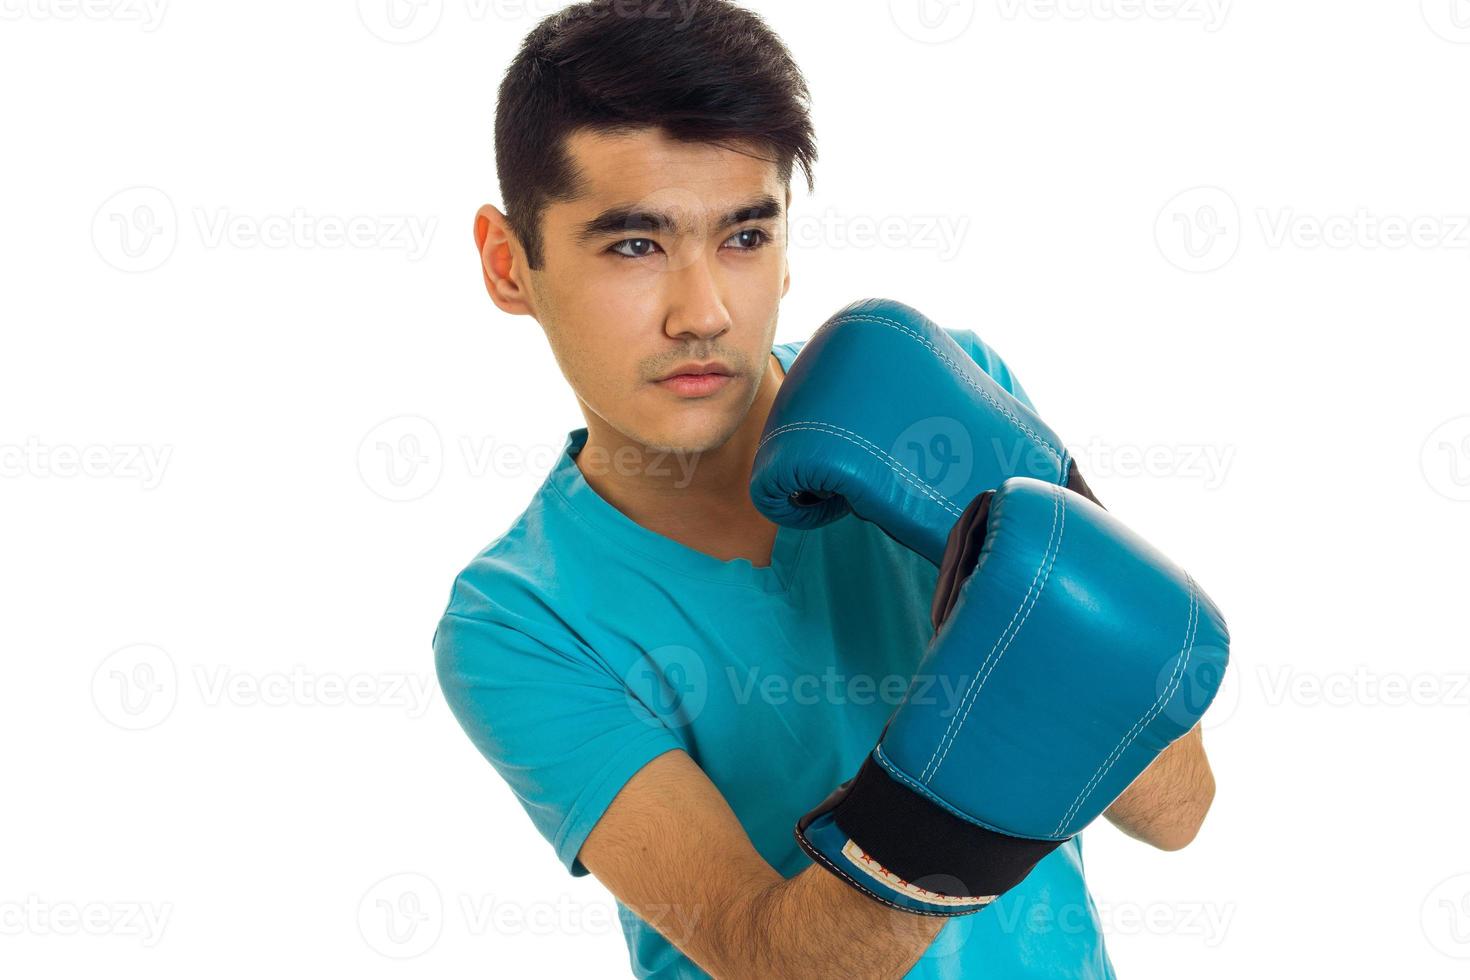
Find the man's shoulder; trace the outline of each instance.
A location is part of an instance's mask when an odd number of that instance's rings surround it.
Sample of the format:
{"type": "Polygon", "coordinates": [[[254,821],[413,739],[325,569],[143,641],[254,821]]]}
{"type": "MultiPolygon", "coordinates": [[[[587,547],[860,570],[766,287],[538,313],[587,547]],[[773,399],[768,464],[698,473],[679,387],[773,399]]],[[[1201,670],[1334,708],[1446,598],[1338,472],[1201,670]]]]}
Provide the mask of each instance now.
{"type": "Polygon", "coordinates": [[[554,582],[548,571],[556,564],[556,528],[564,521],[557,502],[544,485],[506,529],[478,552],[455,576],[444,615],[471,619],[518,620],[535,617],[538,610],[545,610],[554,582]]]}
{"type": "Polygon", "coordinates": [[[792,342],[773,345],[772,353],[776,356],[784,371],[788,370],[801,350],[806,344],[806,339],[792,342]]]}
{"type": "Polygon", "coordinates": [[[441,685],[447,688],[464,676],[511,676],[554,663],[591,662],[586,656],[581,629],[564,597],[568,582],[581,580],[557,560],[546,537],[538,534],[536,517],[523,514],[508,530],[477,554],[454,578],[447,603],[436,624],[431,642],[441,685]]]}
{"type": "Polygon", "coordinates": [[[1014,396],[1029,404],[1029,400],[1017,379],[1004,359],[972,330],[963,328],[942,328],[958,344],[983,371],[1014,396]]]}
{"type": "Polygon", "coordinates": [[[508,530],[484,548],[460,570],[453,580],[445,615],[473,619],[498,619],[519,604],[518,597],[535,590],[533,566],[527,559],[529,552],[525,518],[523,514],[508,530]]]}

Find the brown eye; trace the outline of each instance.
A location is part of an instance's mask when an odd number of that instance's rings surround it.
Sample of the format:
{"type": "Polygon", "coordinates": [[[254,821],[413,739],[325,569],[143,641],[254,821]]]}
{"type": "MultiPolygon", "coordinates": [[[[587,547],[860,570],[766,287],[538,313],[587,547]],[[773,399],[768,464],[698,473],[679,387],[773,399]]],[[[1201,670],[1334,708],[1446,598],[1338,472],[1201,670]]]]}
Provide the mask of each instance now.
{"type": "Polygon", "coordinates": [[[736,248],[739,250],[755,250],[769,243],[765,231],[753,228],[741,230],[731,237],[730,242],[739,239],[744,239],[744,243],[736,248]]]}
{"type": "Polygon", "coordinates": [[[649,239],[635,238],[620,241],[612,246],[610,250],[623,257],[630,258],[641,258],[653,253],[658,247],[656,243],[649,239]],[[628,246],[631,251],[625,251],[623,246],[628,246]]]}

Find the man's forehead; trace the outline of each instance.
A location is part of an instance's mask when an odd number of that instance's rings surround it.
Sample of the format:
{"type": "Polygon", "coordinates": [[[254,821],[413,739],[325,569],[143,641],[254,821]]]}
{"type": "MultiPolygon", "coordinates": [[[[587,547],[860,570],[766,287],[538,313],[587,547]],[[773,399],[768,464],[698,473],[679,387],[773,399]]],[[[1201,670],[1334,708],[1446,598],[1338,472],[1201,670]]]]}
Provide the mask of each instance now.
{"type": "Polygon", "coordinates": [[[689,229],[730,220],[732,214],[772,198],[780,204],[786,199],[774,163],[752,155],[705,143],[684,143],[670,139],[657,130],[647,129],[628,133],[597,133],[583,130],[568,138],[568,151],[581,179],[570,209],[583,216],[612,209],[659,211],[689,229]]]}

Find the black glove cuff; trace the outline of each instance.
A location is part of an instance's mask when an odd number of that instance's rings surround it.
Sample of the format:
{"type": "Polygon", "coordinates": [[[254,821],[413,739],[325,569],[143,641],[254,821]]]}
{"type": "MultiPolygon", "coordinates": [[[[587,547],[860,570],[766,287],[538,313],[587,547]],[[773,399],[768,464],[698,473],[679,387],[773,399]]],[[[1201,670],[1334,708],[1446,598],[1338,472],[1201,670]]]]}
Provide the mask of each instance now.
{"type": "Polygon", "coordinates": [[[1023,880],[1036,864],[1064,841],[1013,837],[987,829],[957,816],[894,778],[870,755],[856,776],[829,796],[821,805],[801,818],[796,828],[798,840],[809,850],[804,833],[812,821],[830,811],[834,822],[866,855],[900,878],[947,896],[999,896],[1023,880]]]}

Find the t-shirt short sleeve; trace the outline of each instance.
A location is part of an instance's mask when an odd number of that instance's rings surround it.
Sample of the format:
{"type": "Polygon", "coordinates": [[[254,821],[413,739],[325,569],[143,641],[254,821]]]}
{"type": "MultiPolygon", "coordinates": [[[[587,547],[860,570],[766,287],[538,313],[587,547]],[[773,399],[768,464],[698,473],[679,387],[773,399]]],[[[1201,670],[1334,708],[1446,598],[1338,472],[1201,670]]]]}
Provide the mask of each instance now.
{"type": "Polygon", "coordinates": [[[1003,359],[973,331],[966,329],[944,329],[974,361],[977,365],[1006,390],[1029,408],[1036,412],[1034,405],[1022,386],[1003,359]]]}
{"type": "Polygon", "coordinates": [[[448,705],[475,746],[507,782],[537,828],[573,876],[588,874],[576,857],[589,833],[626,781],[653,758],[682,746],[675,733],[631,694],[623,682],[570,636],[557,636],[547,628],[505,613],[493,620],[450,613],[441,618],[433,639],[437,676],[448,705]]]}

